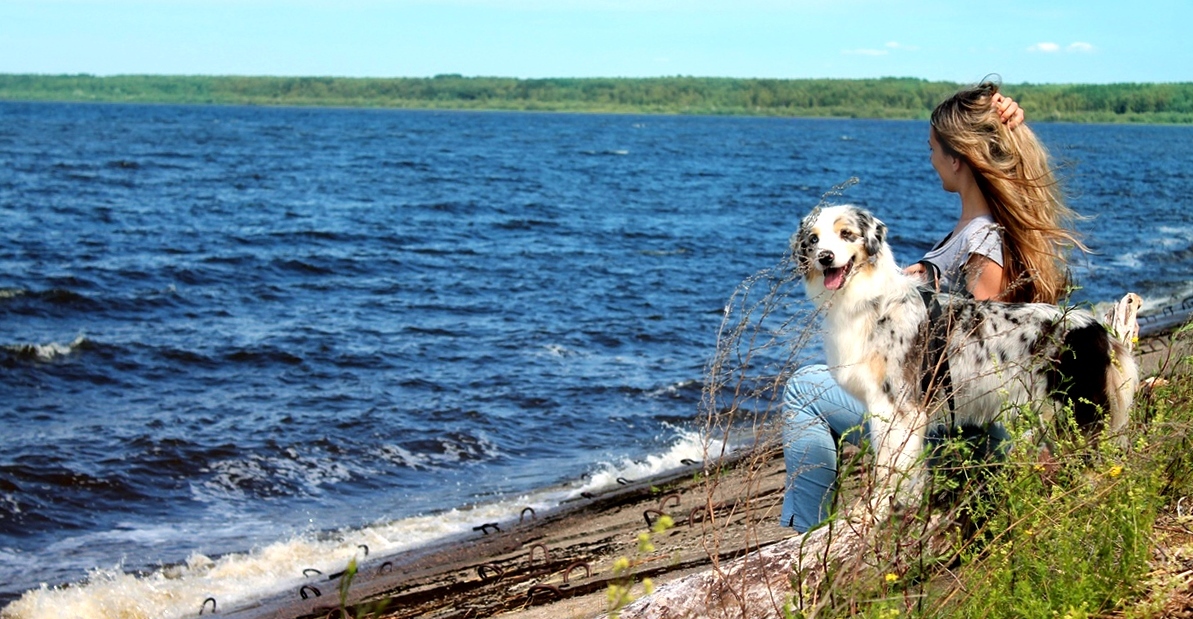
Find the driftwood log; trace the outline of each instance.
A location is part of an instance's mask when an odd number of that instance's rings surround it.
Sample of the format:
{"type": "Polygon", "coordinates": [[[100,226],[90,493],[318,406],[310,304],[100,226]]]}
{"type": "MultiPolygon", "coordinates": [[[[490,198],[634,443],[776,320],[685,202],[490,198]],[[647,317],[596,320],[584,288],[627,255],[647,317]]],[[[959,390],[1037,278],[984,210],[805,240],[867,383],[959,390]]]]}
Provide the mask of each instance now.
{"type": "Polygon", "coordinates": [[[935,557],[934,562],[951,559],[954,540],[952,522],[947,518],[935,517],[926,522],[906,521],[884,525],[877,533],[845,520],[756,549],[741,557],[669,583],[628,605],[616,615],[622,619],[750,619],[785,616],[785,608],[811,618],[828,605],[842,600],[827,593],[842,590],[840,586],[859,579],[900,578],[910,562],[921,562],[926,557],[935,557]],[[887,530],[889,526],[899,526],[901,531],[887,530]],[[891,544],[897,539],[908,540],[902,544],[891,544]]]}

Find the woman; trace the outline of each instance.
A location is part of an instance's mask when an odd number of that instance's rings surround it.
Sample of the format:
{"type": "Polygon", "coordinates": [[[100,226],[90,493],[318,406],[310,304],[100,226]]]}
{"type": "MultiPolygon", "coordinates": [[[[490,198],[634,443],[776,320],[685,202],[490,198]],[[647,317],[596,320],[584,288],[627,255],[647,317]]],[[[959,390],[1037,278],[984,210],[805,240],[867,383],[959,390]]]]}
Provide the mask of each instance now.
{"type": "MultiPolygon", "coordinates": [[[[960,194],[961,213],[951,233],[906,272],[944,291],[969,294],[980,300],[1057,303],[1069,287],[1063,255],[1072,247],[1086,250],[1068,224],[1076,215],[1065,205],[1046,150],[1023,121],[1023,112],[1013,100],[1000,94],[996,83],[987,82],[958,92],[933,110],[928,138],[932,163],[946,191],[960,194]]],[[[788,484],[781,516],[782,524],[804,532],[827,518],[837,484],[837,436],[857,444],[865,431],[865,413],[860,403],[838,387],[824,364],[802,367],[789,380],[784,391],[783,442],[788,484]]],[[[1008,438],[1001,427],[988,431],[995,442],[1008,438]]]]}

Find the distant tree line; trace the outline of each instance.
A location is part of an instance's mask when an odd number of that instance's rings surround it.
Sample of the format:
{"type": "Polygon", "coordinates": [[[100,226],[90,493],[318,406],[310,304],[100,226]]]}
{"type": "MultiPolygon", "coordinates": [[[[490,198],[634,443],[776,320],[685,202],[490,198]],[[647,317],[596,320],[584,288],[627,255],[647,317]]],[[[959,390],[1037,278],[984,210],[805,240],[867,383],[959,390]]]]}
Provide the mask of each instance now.
{"type": "MultiPolygon", "coordinates": [[[[121,76],[0,74],[0,100],[370,107],[598,112],[891,118],[926,119],[935,105],[963,85],[910,78],[855,79],[756,79],[677,77],[641,78],[573,78],[527,79],[441,75],[430,78],[260,77],[127,75],[121,76]]],[[[1118,84],[1007,84],[1002,89],[1022,103],[1032,119],[1084,122],[1126,122],[1193,123],[1193,83],[1122,83],[1118,84]]]]}

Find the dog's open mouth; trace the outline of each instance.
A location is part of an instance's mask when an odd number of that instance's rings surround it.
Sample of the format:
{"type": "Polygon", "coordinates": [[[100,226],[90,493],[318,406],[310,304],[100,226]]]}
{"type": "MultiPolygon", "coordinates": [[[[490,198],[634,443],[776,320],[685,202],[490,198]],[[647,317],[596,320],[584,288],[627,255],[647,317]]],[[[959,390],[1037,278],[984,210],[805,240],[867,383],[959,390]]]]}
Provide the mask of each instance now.
{"type": "Polygon", "coordinates": [[[823,273],[824,275],[824,285],[827,290],[839,290],[844,284],[853,264],[852,258],[848,263],[841,267],[826,268],[823,273]]]}

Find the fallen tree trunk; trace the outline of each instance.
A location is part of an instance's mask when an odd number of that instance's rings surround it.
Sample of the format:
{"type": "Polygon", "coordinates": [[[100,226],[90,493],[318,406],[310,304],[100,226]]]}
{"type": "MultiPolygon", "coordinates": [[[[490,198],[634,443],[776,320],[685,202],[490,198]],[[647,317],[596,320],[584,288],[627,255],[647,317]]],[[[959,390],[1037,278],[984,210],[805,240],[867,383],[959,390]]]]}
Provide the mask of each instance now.
{"type": "Polygon", "coordinates": [[[850,588],[849,583],[867,582],[874,592],[873,583],[893,584],[902,578],[911,563],[922,562],[925,557],[935,557],[933,563],[951,554],[950,534],[952,521],[938,516],[926,522],[907,521],[890,525],[902,529],[894,532],[883,526],[878,534],[844,520],[754,550],[739,558],[664,585],[652,594],[636,600],[615,614],[622,619],[755,619],[761,617],[785,617],[785,608],[811,618],[830,604],[849,604],[850,591],[859,592],[857,587],[850,588]]]}

